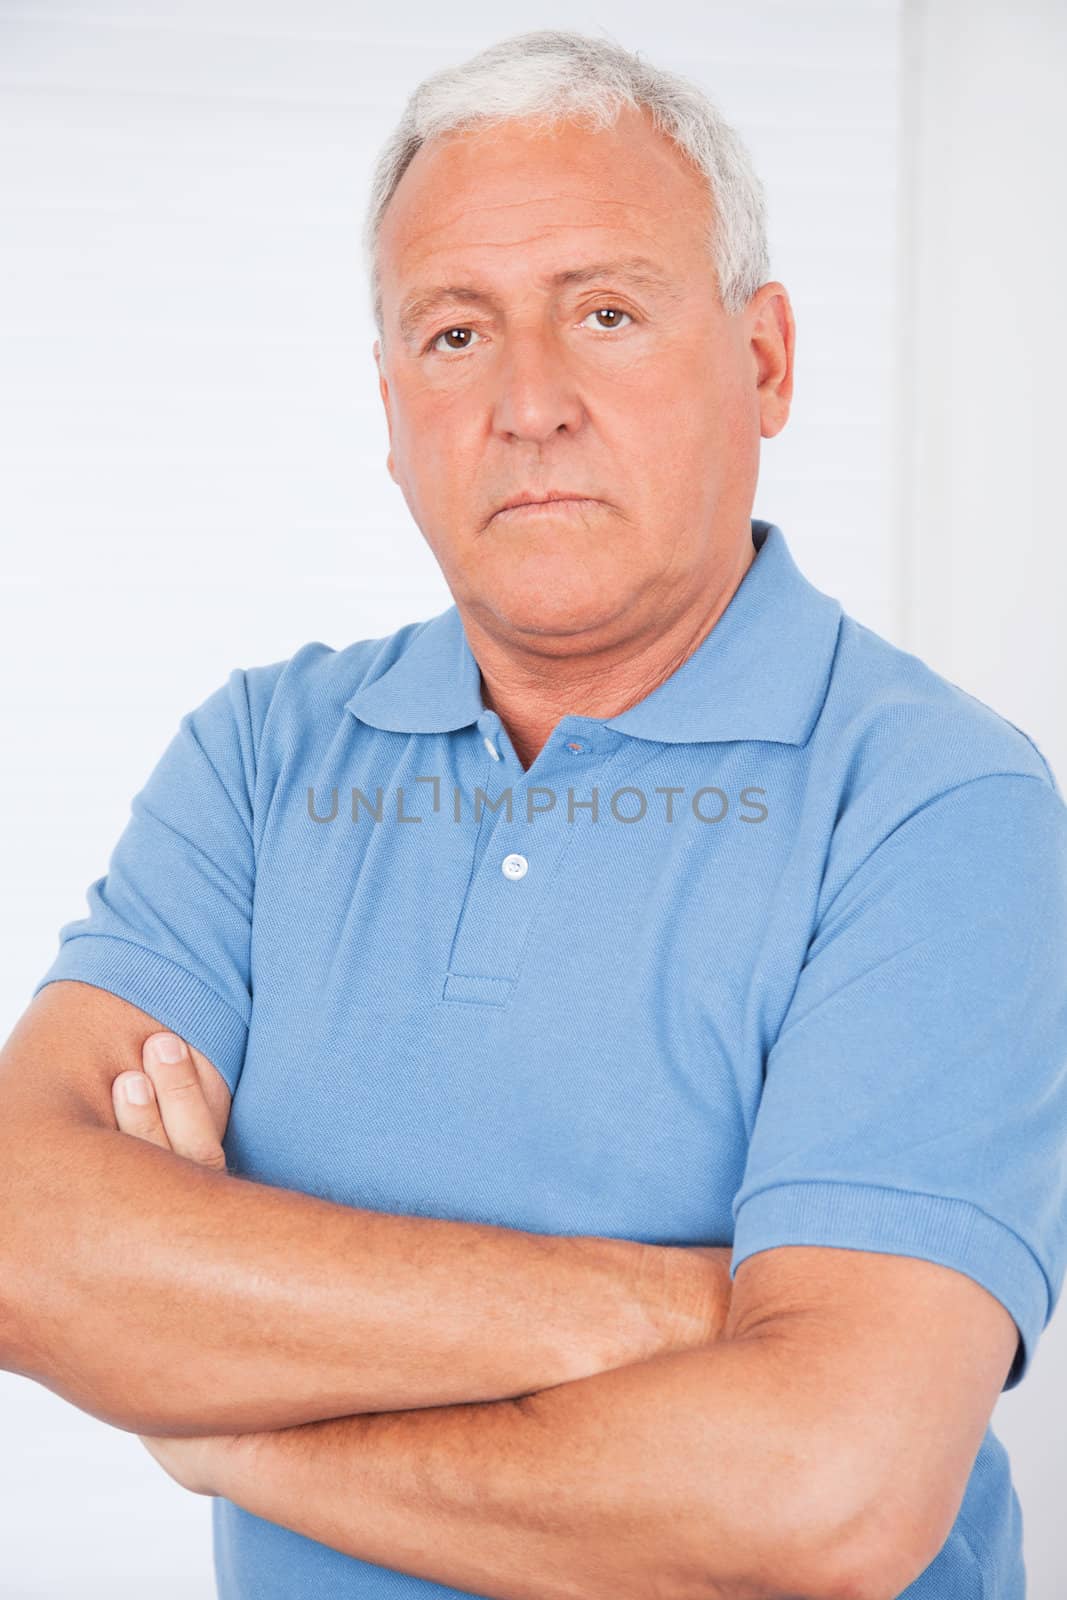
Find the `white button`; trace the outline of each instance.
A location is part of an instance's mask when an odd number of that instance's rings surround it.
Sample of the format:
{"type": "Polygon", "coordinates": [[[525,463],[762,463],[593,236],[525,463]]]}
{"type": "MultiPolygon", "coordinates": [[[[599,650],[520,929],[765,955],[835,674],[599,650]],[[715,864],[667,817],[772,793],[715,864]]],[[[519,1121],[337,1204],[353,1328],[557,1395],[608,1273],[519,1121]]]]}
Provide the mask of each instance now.
{"type": "Polygon", "coordinates": [[[528,860],[521,854],[513,853],[505,857],[501,865],[501,869],[505,876],[514,880],[521,879],[526,873],[528,869],[528,860]]]}
{"type": "Polygon", "coordinates": [[[500,761],[501,756],[495,745],[490,737],[486,736],[483,741],[488,752],[494,760],[500,761]]]}

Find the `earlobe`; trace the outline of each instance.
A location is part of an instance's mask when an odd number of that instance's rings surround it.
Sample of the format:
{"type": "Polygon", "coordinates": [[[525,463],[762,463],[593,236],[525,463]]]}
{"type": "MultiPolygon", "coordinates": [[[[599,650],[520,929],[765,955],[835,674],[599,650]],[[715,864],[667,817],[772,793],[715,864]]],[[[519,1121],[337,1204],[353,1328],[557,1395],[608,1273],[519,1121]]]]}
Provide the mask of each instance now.
{"type": "Polygon", "coordinates": [[[790,415],[790,403],[780,392],[776,394],[770,394],[762,400],[760,410],[761,426],[760,430],[762,438],[773,438],[783,429],[790,415]]]}

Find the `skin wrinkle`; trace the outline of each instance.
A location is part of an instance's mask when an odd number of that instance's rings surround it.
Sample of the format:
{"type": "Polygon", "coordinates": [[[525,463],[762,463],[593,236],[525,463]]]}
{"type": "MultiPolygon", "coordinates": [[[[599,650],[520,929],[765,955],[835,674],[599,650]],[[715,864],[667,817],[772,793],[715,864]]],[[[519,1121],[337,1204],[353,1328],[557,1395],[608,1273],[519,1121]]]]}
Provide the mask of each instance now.
{"type": "MultiPolygon", "coordinates": [[[[590,282],[598,277],[616,277],[661,297],[677,299],[679,292],[651,261],[644,257],[636,256],[629,259],[622,258],[617,262],[603,262],[552,274],[553,286],[563,287],[565,278],[575,283],[590,282]]],[[[415,292],[402,306],[398,315],[398,323],[406,343],[412,343],[421,323],[436,315],[435,307],[447,305],[449,301],[468,301],[473,304],[494,304],[492,295],[472,287],[439,285],[415,292]]]]}
{"type": "MultiPolygon", "coordinates": [[[[662,271],[650,257],[630,254],[610,261],[594,261],[583,267],[566,267],[545,277],[545,283],[562,286],[569,282],[586,282],[602,274],[611,274],[615,269],[630,276],[630,282],[642,283],[648,288],[669,293],[673,286],[669,275],[662,271]]],[[[400,317],[410,312],[410,302],[405,302],[400,317]]]]}
{"type": "Polygon", "coordinates": [[[526,769],[564,715],[610,718],[650,694],[697,649],[725,609],[753,558],[750,521],[759,464],[759,441],[785,426],[792,392],[794,325],[786,291],[780,283],[764,283],[739,314],[726,315],[718,298],[707,236],[709,199],[704,179],[642,111],[625,106],[614,128],[596,131],[567,123],[548,136],[520,121],[431,140],[412,158],[383,217],[378,248],[384,339],[373,346],[389,433],[388,469],[445,575],[481,673],[484,703],[497,711],[526,769]],[[599,274],[592,283],[553,288],[553,275],[636,255],[650,258],[671,283],[664,291],[599,274]],[[449,283],[483,292],[493,305],[447,302],[405,342],[397,324],[400,308],[449,283]],[[587,496],[593,503],[497,518],[502,502],[520,492],[542,497],[550,488],[587,496]],[[472,329],[467,346],[441,348],[448,327],[472,329]],[[614,327],[598,325],[595,312],[611,306],[625,312],[614,327]]]}

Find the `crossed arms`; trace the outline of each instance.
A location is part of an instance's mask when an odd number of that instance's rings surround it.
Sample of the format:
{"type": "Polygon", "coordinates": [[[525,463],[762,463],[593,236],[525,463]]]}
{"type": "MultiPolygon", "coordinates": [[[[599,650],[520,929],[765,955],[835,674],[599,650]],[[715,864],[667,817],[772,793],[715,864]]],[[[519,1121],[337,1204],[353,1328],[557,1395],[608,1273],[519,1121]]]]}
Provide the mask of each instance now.
{"type": "MultiPolygon", "coordinates": [[[[850,1257],[856,1283],[862,1252],[765,1251],[741,1265],[727,1313],[728,1274],[705,1254],[596,1238],[559,1238],[473,1224],[364,1212],[226,1174],[116,1129],[111,1087],[159,1024],[138,1009],[90,986],[63,981],[40,992],[0,1054],[3,1189],[0,1314],[1,1361],[107,1422],[144,1434],[220,1442],[204,1490],[355,1556],[503,1600],[642,1595],[747,1600],[888,1600],[923,1570],[948,1533],[994,1400],[1015,1352],[1013,1324],[975,1316],[981,1296],[1005,1319],[1003,1308],[968,1278],[925,1262],[878,1256],[879,1270],[917,1269],[930,1347],[930,1313],[940,1314],[973,1398],[917,1475],[923,1499],[884,1496],[886,1469],[913,1436],[864,1419],[879,1397],[856,1384],[843,1341],[792,1280],[776,1317],[737,1293],[774,1257],[850,1257]]],[[[187,1061],[172,1078],[152,1067],[161,1106],[200,1098],[187,1061]]],[[[899,1338],[907,1319],[883,1304],[883,1337],[899,1338]]],[[[933,1377],[921,1397],[929,1419],[933,1377]]]]}

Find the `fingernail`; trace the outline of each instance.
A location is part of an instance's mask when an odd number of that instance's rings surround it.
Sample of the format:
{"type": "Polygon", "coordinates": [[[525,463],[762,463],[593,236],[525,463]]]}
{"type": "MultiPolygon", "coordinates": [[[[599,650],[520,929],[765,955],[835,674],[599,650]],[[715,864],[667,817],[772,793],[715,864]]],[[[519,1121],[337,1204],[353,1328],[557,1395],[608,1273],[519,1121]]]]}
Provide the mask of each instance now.
{"type": "Polygon", "coordinates": [[[146,1106],[150,1100],[150,1091],[148,1081],[143,1075],[136,1074],[128,1076],[124,1079],[124,1090],[126,1098],[132,1105],[146,1106]]]}
{"type": "Polygon", "coordinates": [[[185,1051],[184,1042],[178,1037],[169,1033],[164,1033],[153,1038],[151,1047],[153,1055],[161,1062],[172,1063],[179,1061],[183,1058],[185,1051]]]}

